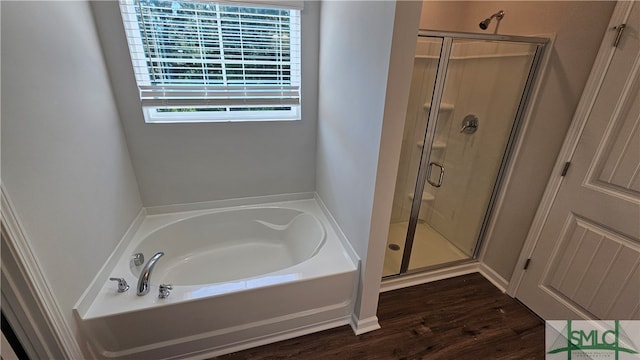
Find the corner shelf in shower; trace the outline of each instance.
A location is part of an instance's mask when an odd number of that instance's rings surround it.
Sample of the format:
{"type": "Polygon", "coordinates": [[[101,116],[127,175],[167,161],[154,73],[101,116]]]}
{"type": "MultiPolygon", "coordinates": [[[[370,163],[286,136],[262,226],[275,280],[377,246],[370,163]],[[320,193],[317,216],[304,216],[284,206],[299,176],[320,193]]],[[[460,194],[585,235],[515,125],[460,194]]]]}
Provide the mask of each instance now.
{"type": "MultiPolygon", "coordinates": [[[[437,140],[433,143],[432,148],[435,149],[442,149],[446,148],[446,144],[445,142],[440,140],[437,140]]],[[[424,142],[422,141],[418,141],[416,144],[417,147],[421,148],[424,146],[424,142]]]]}
{"type": "MultiPolygon", "coordinates": [[[[441,103],[440,107],[440,111],[450,111],[454,110],[454,105],[449,103],[441,103]]],[[[426,102],[423,106],[426,111],[429,111],[431,107],[431,106],[430,102],[426,102]]]]}
{"type": "MultiPolygon", "coordinates": [[[[441,150],[447,147],[446,141],[435,139],[432,145],[432,149],[441,150]]],[[[454,110],[454,105],[449,103],[441,103],[439,110],[441,112],[450,112],[454,110]]],[[[424,110],[428,113],[431,108],[430,102],[425,102],[423,105],[424,110]]],[[[423,148],[424,144],[424,140],[419,140],[421,141],[416,142],[416,146],[419,148],[423,148]]]]}
{"type": "MultiPolygon", "coordinates": [[[[425,192],[422,196],[422,201],[432,201],[435,199],[434,195],[425,192]]],[[[408,193],[408,196],[410,200],[413,200],[414,196],[414,193],[408,193]]]]}

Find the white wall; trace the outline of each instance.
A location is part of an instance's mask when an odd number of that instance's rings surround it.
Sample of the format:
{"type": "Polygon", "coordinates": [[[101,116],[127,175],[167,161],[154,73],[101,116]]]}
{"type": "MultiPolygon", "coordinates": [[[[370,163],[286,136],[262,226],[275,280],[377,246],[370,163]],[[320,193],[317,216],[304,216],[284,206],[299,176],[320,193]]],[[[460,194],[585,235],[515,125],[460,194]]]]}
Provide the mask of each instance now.
{"type": "MultiPolygon", "coordinates": [[[[545,1],[424,1],[420,27],[427,29],[472,32],[482,32],[477,23],[502,8],[506,13],[497,30],[497,34],[526,35],[557,34],[548,67],[530,123],[523,138],[521,151],[517,155],[510,183],[506,186],[503,206],[494,214],[496,223],[484,253],[484,262],[503,278],[509,280],[553,166],[585,84],[615,4],[613,1],[561,1],[557,2],[545,1]]],[[[494,19],[487,32],[496,32],[496,23],[494,19]]]]}
{"type": "Polygon", "coordinates": [[[97,36],[88,3],[75,2],[1,2],[1,21],[2,133],[2,180],[29,239],[40,266],[57,302],[70,326],[75,329],[72,313],[72,307],[110,254],[141,208],[141,202],[97,36]]]}
{"type": "Polygon", "coordinates": [[[117,2],[109,1],[99,1],[92,4],[111,79],[144,205],[153,206],[265,195],[315,191],[315,173],[317,110],[317,91],[319,2],[313,1],[306,2],[302,17],[302,121],[281,122],[162,124],[144,124],[139,98],[117,2]]]}
{"type": "Polygon", "coordinates": [[[365,2],[356,1],[342,2],[322,2],[321,22],[318,136],[316,189],[362,260],[361,282],[356,316],[364,322],[371,321],[376,313],[383,258],[393,197],[393,188],[399,155],[408,90],[418,19],[419,2],[365,2]],[[379,152],[381,141],[396,144],[395,149],[384,153],[379,152]],[[390,180],[378,174],[392,171],[394,176],[390,180]],[[384,124],[396,122],[401,125],[383,129],[384,124]]]}

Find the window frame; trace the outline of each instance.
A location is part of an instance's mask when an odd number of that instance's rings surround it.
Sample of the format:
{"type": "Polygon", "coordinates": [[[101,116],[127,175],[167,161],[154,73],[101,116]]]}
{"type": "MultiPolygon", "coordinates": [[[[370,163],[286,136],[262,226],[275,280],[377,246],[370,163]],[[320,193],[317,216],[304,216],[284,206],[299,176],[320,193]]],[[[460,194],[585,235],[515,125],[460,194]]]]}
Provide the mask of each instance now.
{"type": "Polygon", "coordinates": [[[301,27],[302,16],[301,12],[303,2],[289,1],[266,1],[255,3],[227,1],[187,0],[176,0],[181,2],[211,3],[241,7],[287,10],[291,11],[289,27],[289,32],[296,35],[290,37],[289,43],[290,69],[291,86],[297,87],[298,95],[298,103],[294,105],[289,104],[245,105],[244,108],[259,107],[290,107],[290,110],[230,110],[234,108],[244,107],[239,105],[221,105],[220,108],[226,108],[226,111],[193,111],[163,112],[157,110],[167,108],[207,108],[206,100],[202,100],[202,105],[185,104],[184,107],[176,106],[152,106],[143,104],[141,87],[151,85],[149,67],[146,62],[147,58],[135,9],[137,5],[131,0],[119,1],[120,16],[124,23],[128,22],[135,25],[135,28],[124,27],[127,44],[131,59],[130,63],[134,69],[135,79],[140,95],[140,101],[145,123],[185,123],[218,122],[291,121],[301,120],[302,96],[302,68],[301,64],[302,52],[301,38],[302,34],[301,27]],[[145,55],[145,59],[135,58],[131,53],[132,46],[145,55]],[[135,71],[135,67],[140,67],[144,71],[141,75],[135,71]],[[122,10],[123,6],[128,8],[126,12],[122,10]]]}

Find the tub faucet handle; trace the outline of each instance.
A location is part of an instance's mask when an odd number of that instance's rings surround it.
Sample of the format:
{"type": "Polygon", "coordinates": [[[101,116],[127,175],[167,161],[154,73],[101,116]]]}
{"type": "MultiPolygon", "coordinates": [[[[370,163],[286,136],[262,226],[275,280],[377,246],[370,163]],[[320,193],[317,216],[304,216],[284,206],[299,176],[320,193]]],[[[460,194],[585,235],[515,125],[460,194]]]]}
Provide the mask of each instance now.
{"type": "Polygon", "coordinates": [[[159,293],[158,297],[162,299],[167,298],[170,294],[170,290],[173,290],[172,285],[168,284],[161,284],[159,287],[159,293]]]}
{"type": "Polygon", "coordinates": [[[132,259],[135,266],[140,266],[144,264],[145,260],[143,253],[134,253],[136,254],[132,255],[132,259]]]}
{"type": "Polygon", "coordinates": [[[109,280],[118,282],[118,293],[122,293],[126,292],[129,288],[129,286],[124,278],[119,278],[111,277],[109,280]]]}

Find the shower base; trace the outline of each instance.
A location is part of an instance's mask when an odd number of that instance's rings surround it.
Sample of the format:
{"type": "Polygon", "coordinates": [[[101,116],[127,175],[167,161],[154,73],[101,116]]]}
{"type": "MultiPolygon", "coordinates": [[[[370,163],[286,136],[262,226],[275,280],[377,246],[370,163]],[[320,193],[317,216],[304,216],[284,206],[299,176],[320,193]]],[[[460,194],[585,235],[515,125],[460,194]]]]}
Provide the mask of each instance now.
{"type": "MultiPolygon", "coordinates": [[[[446,263],[470,258],[429,225],[425,223],[418,223],[410,262],[409,269],[414,269],[446,263]]],[[[390,225],[383,270],[383,276],[395,275],[399,273],[400,266],[402,258],[408,222],[398,222],[390,225]],[[399,252],[389,249],[390,244],[397,244],[400,248],[399,252]]]]}

